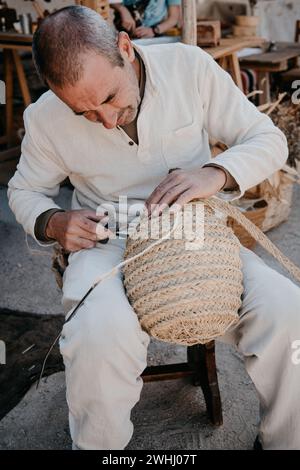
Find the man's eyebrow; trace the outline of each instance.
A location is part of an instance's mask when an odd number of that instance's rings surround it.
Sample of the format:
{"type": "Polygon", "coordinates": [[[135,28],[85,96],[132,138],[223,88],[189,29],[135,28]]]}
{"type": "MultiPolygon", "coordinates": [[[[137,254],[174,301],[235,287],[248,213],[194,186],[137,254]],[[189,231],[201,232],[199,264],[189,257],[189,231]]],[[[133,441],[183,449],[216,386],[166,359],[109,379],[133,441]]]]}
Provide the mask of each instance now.
{"type": "MultiPolygon", "coordinates": [[[[115,90],[108,95],[108,96],[100,105],[107,103],[109,101],[114,98],[117,92],[117,90],[115,90]]],[[[79,112],[73,110],[73,113],[78,116],[82,115],[89,111],[94,111],[92,110],[87,110],[79,112]]]]}

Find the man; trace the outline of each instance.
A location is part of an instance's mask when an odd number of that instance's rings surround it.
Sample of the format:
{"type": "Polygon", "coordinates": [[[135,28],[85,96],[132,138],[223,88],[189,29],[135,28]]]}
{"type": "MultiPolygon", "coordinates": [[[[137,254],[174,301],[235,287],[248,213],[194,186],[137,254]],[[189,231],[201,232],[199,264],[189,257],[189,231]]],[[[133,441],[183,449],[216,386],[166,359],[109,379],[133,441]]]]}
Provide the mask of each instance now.
{"type": "MultiPolygon", "coordinates": [[[[47,18],[34,38],[33,51],[37,70],[51,89],[24,112],[26,134],[22,144],[22,155],[16,173],[9,183],[9,205],[24,228],[41,244],[56,241],[71,252],[63,286],[63,306],[69,313],[96,279],[122,260],[126,239],[112,236],[112,232],[104,227],[108,221],[104,210],[113,206],[121,220],[134,215],[130,210],[138,203],[159,213],[164,204],[182,206],[196,197],[210,197],[225,188],[232,199],[241,196],[245,190],[259,183],[283,165],[287,157],[286,139],[268,117],[258,112],[234,84],[230,76],[199,48],[180,44],[139,47],[132,44],[126,32],[114,33],[101,17],[89,9],[77,6],[60,10],[47,18]],[[68,175],[74,186],[72,211],[60,211],[52,199],[59,191],[59,184],[68,175]],[[229,145],[229,149],[210,162],[208,134],[229,145]],[[118,202],[127,196],[128,209],[118,202]],[[109,237],[108,244],[98,243],[109,237]]],[[[140,376],[147,364],[147,348],[151,337],[141,328],[136,315],[128,302],[120,273],[97,286],[71,320],[64,324],[60,346],[65,365],[70,428],[74,449],[124,449],[132,437],[131,409],[138,402],[143,382],[140,376]]],[[[300,414],[299,409],[300,369],[292,361],[292,343],[300,337],[300,289],[288,279],[271,269],[251,251],[241,247],[244,281],[240,322],[223,336],[222,340],[235,345],[244,357],[247,370],[257,389],[261,406],[260,441],[264,449],[300,449],[300,414]]]]}

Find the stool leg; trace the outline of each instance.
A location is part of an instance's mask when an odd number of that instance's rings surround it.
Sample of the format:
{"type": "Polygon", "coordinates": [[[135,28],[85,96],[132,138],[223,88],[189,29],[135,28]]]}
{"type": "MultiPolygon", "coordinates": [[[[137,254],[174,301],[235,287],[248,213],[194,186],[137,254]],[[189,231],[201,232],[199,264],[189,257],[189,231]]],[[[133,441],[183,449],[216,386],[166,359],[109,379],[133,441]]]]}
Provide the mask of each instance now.
{"type": "Polygon", "coordinates": [[[270,85],[270,73],[266,71],[259,71],[258,74],[258,89],[263,91],[263,93],[259,95],[259,105],[264,104],[270,102],[271,98],[270,85]]]}
{"type": "Polygon", "coordinates": [[[31,105],[31,98],[23,66],[21,60],[21,59],[17,50],[13,50],[12,52],[18,79],[20,88],[24,103],[25,107],[29,106],[30,103],[31,105]]]}
{"type": "Polygon", "coordinates": [[[238,58],[236,53],[232,53],[228,58],[229,58],[230,67],[231,69],[232,77],[236,85],[243,91],[243,87],[241,75],[241,72],[238,58]]]}
{"type": "Polygon", "coordinates": [[[189,365],[195,372],[193,379],[193,384],[201,386],[205,400],[208,414],[210,419],[214,425],[220,425],[223,423],[222,412],[222,407],[218,383],[215,358],[215,342],[212,341],[204,345],[200,344],[187,347],[187,357],[189,365]]]}

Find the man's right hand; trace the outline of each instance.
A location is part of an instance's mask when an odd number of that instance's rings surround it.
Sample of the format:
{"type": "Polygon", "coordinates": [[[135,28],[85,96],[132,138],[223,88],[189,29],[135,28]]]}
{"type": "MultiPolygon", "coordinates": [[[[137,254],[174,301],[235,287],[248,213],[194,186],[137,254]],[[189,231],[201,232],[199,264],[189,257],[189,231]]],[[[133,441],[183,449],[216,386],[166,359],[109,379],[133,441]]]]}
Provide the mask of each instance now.
{"type": "Polygon", "coordinates": [[[95,246],[98,240],[103,240],[113,235],[111,231],[105,228],[104,226],[108,221],[108,215],[97,215],[95,211],[89,210],[70,210],[72,211],[58,212],[54,213],[49,220],[46,229],[46,235],[48,238],[56,240],[64,249],[71,252],[78,251],[85,248],[91,248],[95,246]]]}

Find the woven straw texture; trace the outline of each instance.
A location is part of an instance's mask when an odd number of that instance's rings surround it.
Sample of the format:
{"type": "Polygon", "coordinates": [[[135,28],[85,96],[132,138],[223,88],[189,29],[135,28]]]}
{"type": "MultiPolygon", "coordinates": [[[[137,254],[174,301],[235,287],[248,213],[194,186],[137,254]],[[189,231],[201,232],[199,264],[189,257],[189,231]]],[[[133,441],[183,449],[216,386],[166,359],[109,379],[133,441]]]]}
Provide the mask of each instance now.
{"type": "MultiPolygon", "coordinates": [[[[239,253],[240,245],[232,230],[226,226],[226,218],[215,215],[210,206],[205,206],[204,217],[204,245],[196,250],[186,249],[186,233],[182,231],[182,239],[176,239],[172,236],[156,245],[144,255],[127,264],[123,269],[126,292],[143,328],[153,336],[161,340],[186,345],[205,343],[224,333],[229,326],[237,322],[239,318],[237,312],[241,304],[241,295],[243,291],[241,265],[239,253]]],[[[132,258],[153,244],[153,238],[143,239],[139,237],[135,239],[128,238],[124,259],[132,258]]],[[[161,238],[167,230],[162,217],[156,217],[157,226],[156,231],[161,238]]],[[[193,218],[191,226],[195,234],[196,225],[196,202],[191,203],[193,218]]],[[[139,234],[145,233],[141,229],[141,222],[139,234]]],[[[175,220],[171,218],[171,227],[175,220]]]]}
{"type": "MultiPolygon", "coordinates": [[[[181,239],[167,238],[168,227],[165,227],[162,216],[156,218],[160,240],[147,239],[143,226],[148,227],[142,218],[134,236],[128,238],[123,262],[124,284],[128,298],[139,319],[141,326],[152,336],[163,341],[185,345],[203,344],[224,334],[228,328],[239,320],[238,310],[241,305],[241,295],[243,291],[240,252],[240,243],[230,227],[226,225],[227,216],[232,217],[241,225],[300,282],[300,269],[281,253],[263,233],[235,207],[217,198],[206,200],[199,200],[189,203],[193,217],[192,233],[195,229],[195,217],[197,204],[204,204],[204,243],[195,250],[186,250],[185,231],[181,239]]],[[[175,225],[171,217],[171,227],[175,225]]],[[[191,240],[189,233],[187,239],[191,240]]]]}

